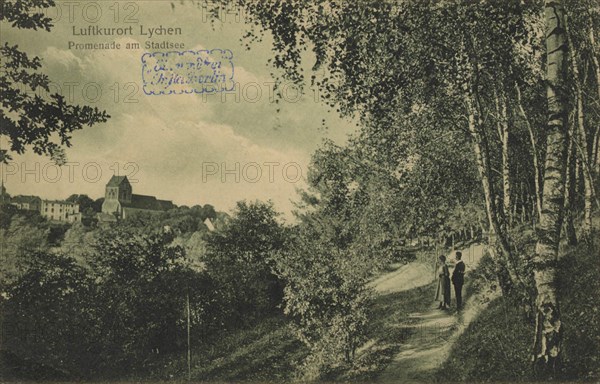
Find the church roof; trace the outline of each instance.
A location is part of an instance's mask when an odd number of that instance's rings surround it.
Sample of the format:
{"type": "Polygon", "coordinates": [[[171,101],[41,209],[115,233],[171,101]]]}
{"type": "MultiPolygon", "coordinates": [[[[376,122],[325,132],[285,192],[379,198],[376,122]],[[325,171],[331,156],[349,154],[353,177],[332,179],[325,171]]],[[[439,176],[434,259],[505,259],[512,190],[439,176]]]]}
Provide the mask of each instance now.
{"type": "Polygon", "coordinates": [[[161,200],[157,200],[163,209],[163,210],[167,210],[175,208],[175,205],[171,202],[173,201],[161,200]]]}
{"type": "Polygon", "coordinates": [[[116,187],[120,185],[125,181],[128,183],[129,183],[126,176],[119,176],[113,175],[109,181],[107,185],[108,186],[112,187],[116,187]]]}
{"type": "Polygon", "coordinates": [[[149,210],[161,211],[173,208],[172,202],[163,200],[159,200],[152,196],[132,194],[130,203],[121,202],[122,206],[125,207],[138,209],[149,210]]]}

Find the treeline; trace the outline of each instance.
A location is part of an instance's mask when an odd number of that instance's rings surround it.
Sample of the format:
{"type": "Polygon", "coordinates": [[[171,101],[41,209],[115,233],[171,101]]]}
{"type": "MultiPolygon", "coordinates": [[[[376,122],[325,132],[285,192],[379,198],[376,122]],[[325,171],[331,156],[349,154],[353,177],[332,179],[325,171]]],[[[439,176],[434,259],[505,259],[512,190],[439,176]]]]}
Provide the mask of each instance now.
{"type": "Polygon", "coordinates": [[[191,338],[196,345],[210,342],[229,330],[250,325],[276,310],[282,296],[282,288],[270,269],[273,252],[282,245],[281,227],[275,220],[275,214],[270,206],[240,204],[235,216],[230,219],[212,208],[180,209],[160,214],[140,214],[131,220],[97,228],[75,224],[51,245],[48,231],[41,231],[47,223],[16,213],[2,231],[3,243],[11,247],[3,256],[15,267],[2,276],[2,302],[3,360],[16,379],[74,379],[144,377],[157,362],[184,352],[187,345],[186,323],[190,322],[191,338]],[[219,232],[210,232],[202,222],[209,217],[216,221],[219,232]]]}

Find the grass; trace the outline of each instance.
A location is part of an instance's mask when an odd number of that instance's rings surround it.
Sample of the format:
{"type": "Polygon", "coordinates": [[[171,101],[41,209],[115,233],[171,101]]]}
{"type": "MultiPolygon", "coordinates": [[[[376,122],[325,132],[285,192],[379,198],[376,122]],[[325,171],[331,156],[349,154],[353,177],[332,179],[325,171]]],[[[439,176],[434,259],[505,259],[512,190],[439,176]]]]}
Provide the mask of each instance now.
{"type": "Polygon", "coordinates": [[[11,352],[4,350],[0,350],[0,383],[11,382],[36,381],[66,381],[72,378],[68,374],[53,367],[39,363],[30,359],[24,359],[11,352]]]}
{"type": "Polygon", "coordinates": [[[519,307],[503,296],[492,301],[476,320],[471,323],[452,348],[448,359],[442,366],[437,375],[440,382],[465,382],[498,381],[510,382],[531,381],[527,374],[529,367],[528,363],[530,343],[532,336],[531,326],[524,317],[519,307]]]}
{"type": "Polygon", "coordinates": [[[372,310],[371,321],[367,326],[366,333],[368,340],[357,352],[355,360],[350,364],[342,367],[336,372],[325,378],[328,381],[345,381],[368,382],[374,381],[377,377],[387,366],[400,350],[401,346],[415,330],[410,328],[397,326],[401,324],[410,324],[409,313],[424,311],[431,305],[434,289],[434,284],[376,297],[372,310]]]}
{"type": "MultiPolygon", "coordinates": [[[[492,300],[459,338],[452,348],[448,359],[436,374],[436,380],[443,382],[535,382],[529,361],[533,334],[533,323],[524,310],[523,304],[510,297],[500,297],[492,300]]],[[[236,331],[194,350],[192,381],[216,381],[290,382],[298,378],[298,373],[307,354],[306,348],[295,339],[285,318],[277,316],[263,320],[254,328],[236,331]]],[[[558,289],[560,296],[564,335],[564,362],[558,376],[560,380],[577,381],[598,381],[600,377],[600,268],[599,243],[595,241],[580,245],[560,259],[558,289]]],[[[426,311],[430,306],[434,285],[429,285],[376,297],[371,310],[371,320],[366,329],[367,342],[359,349],[353,362],[336,367],[322,380],[349,382],[374,382],[386,368],[415,329],[403,325],[411,325],[410,313],[426,311]]],[[[476,281],[469,285],[467,297],[489,287],[493,282],[490,260],[482,260],[478,269],[471,275],[476,281]]],[[[185,356],[180,356],[170,369],[172,376],[164,378],[182,379],[186,377],[185,356]]]]}
{"type": "MultiPolygon", "coordinates": [[[[287,320],[283,316],[277,315],[262,320],[254,327],[232,331],[223,334],[209,342],[206,342],[192,350],[192,381],[244,381],[261,382],[270,381],[283,382],[293,380],[297,367],[306,357],[307,351],[303,344],[296,339],[292,333],[287,320]]],[[[187,362],[185,353],[175,356],[165,357],[161,366],[156,366],[153,378],[161,380],[177,379],[182,380],[187,378],[187,362]]]]}
{"type": "MultiPolygon", "coordinates": [[[[193,351],[192,381],[223,381],[286,382],[298,380],[301,366],[307,355],[307,348],[295,338],[285,318],[277,316],[263,321],[253,328],[233,332],[213,342],[193,351]]],[[[372,308],[372,321],[368,326],[366,333],[369,340],[357,353],[355,360],[350,364],[339,366],[322,379],[328,381],[373,381],[399,351],[401,344],[415,331],[396,326],[401,323],[408,324],[408,313],[426,310],[431,301],[422,299],[433,295],[433,284],[407,291],[380,296],[376,298],[372,308]]],[[[171,363],[170,369],[161,371],[169,374],[161,379],[182,379],[187,377],[185,356],[179,356],[177,361],[171,363]]]]}
{"type": "MultiPolygon", "coordinates": [[[[295,338],[288,321],[282,316],[273,316],[262,321],[253,327],[231,332],[210,342],[206,342],[193,350],[192,381],[247,382],[290,382],[301,378],[302,365],[308,353],[307,348],[295,338]]],[[[375,380],[378,374],[383,371],[400,349],[401,344],[415,331],[398,324],[409,324],[408,313],[426,310],[430,305],[434,290],[433,284],[402,292],[393,293],[376,297],[372,307],[371,321],[366,330],[368,342],[359,349],[353,362],[336,367],[322,379],[326,381],[353,381],[363,382],[375,380]]],[[[182,380],[187,378],[187,370],[186,355],[181,355],[164,357],[160,364],[156,364],[151,378],[161,380],[182,380]]]]}
{"type": "Polygon", "coordinates": [[[600,234],[596,231],[588,241],[579,245],[570,253],[561,258],[559,266],[561,270],[558,280],[559,301],[561,305],[564,336],[564,359],[563,374],[566,379],[573,380],[600,381],[600,234]]]}
{"type": "MultiPolygon", "coordinates": [[[[492,301],[476,320],[472,322],[453,347],[449,358],[437,373],[437,379],[441,382],[528,382],[537,381],[530,364],[534,327],[534,321],[526,315],[522,304],[509,297],[501,297],[492,301]]],[[[555,376],[558,381],[598,382],[600,377],[600,243],[596,232],[589,240],[572,249],[562,257],[558,265],[559,275],[557,283],[563,332],[563,361],[555,376]]]]}

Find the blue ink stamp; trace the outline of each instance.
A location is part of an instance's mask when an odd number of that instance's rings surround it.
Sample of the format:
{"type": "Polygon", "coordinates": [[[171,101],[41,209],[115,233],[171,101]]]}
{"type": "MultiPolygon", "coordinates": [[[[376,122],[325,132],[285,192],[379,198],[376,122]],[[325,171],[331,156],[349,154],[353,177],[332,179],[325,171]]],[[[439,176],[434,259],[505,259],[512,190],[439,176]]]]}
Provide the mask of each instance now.
{"type": "Polygon", "coordinates": [[[143,90],[146,95],[195,94],[208,94],[235,90],[233,55],[231,50],[212,49],[212,50],[156,52],[144,54],[141,59],[142,63],[142,72],[143,90]]]}

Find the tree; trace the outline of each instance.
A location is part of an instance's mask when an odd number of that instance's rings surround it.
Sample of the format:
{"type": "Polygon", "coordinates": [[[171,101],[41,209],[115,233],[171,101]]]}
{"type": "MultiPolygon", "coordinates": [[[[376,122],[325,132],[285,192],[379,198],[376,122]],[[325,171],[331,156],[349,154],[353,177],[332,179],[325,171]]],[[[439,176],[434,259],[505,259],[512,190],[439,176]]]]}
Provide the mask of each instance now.
{"type": "Polygon", "coordinates": [[[102,212],[102,206],[105,199],[106,198],[103,197],[96,199],[91,206],[96,213],[102,212]]]}
{"type": "Polygon", "coordinates": [[[16,212],[11,218],[10,223],[6,229],[0,229],[0,237],[2,262],[0,266],[0,274],[3,285],[13,281],[23,274],[28,260],[29,255],[35,252],[42,252],[47,250],[49,246],[50,230],[49,226],[43,221],[26,216],[16,212]]]}
{"type": "Polygon", "coordinates": [[[561,325],[559,308],[555,286],[556,266],[563,217],[568,127],[567,122],[567,96],[566,92],[568,53],[564,8],[561,0],[545,0],[547,68],[547,91],[548,113],[546,157],[543,192],[542,211],[534,260],[534,278],[537,290],[536,305],[536,340],[534,346],[534,357],[536,365],[543,372],[553,371],[561,356],[561,325]]]}
{"type": "Polygon", "coordinates": [[[331,236],[331,223],[316,216],[311,219],[305,219],[303,223],[292,230],[286,246],[277,259],[277,273],[285,282],[284,311],[294,322],[296,334],[309,348],[311,353],[308,357],[303,379],[315,380],[326,374],[335,365],[341,362],[351,363],[357,348],[364,342],[364,328],[367,323],[372,294],[367,282],[372,272],[368,254],[352,249],[342,249],[331,236]]]}
{"type": "Polygon", "coordinates": [[[214,220],[217,218],[217,215],[215,210],[213,206],[209,204],[205,204],[202,208],[203,215],[207,218],[214,220]]]}
{"type": "MultiPolygon", "coordinates": [[[[40,57],[30,57],[16,46],[5,42],[0,48],[0,55],[4,69],[0,75],[0,92],[2,99],[0,110],[0,137],[6,137],[10,143],[10,151],[21,155],[29,146],[36,154],[50,155],[58,164],[65,161],[64,146],[70,147],[71,132],[106,121],[110,116],[97,108],[68,104],[61,94],[53,94],[48,97],[40,97],[40,91],[50,92],[48,76],[39,71],[42,66],[40,57]],[[54,138],[60,139],[57,143],[54,138]]],[[[39,10],[55,6],[54,0],[38,0],[36,1],[5,1],[0,8],[0,21],[9,22],[14,28],[51,31],[53,21],[39,10]]],[[[7,149],[0,149],[0,162],[8,162],[12,157],[7,149]]]]}
{"type": "Polygon", "coordinates": [[[114,378],[124,374],[147,372],[155,354],[184,351],[186,336],[186,297],[190,303],[190,320],[195,338],[206,337],[221,327],[225,312],[214,294],[214,284],[207,275],[195,269],[182,247],[173,244],[173,234],[164,232],[151,235],[138,235],[133,230],[109,228],[93,230],[93,238],[88,238],[78,231],[71,234],[70,238],[88,246],[84,250],[64,244],[60,250],[25,251],[20,274],[10,281],[2,280],[3,310],[12,332],[6,332],[6,343],[19,359],[30,360],[61,371],[65,379],[102,377],[114,378]]]}
{"type": "Polygon", "coordinates": [[[88,195],[82,194],[73,194],[67,198],[66,201],[69,202],[79,204],[79,208],[80,212],[87,212],[91,209],[93,210],[92,205],[93,207],[94,201],[88,195]]]}
{"type": "Polygon", "coordinates": [[[598,206],[598,202],[595,183],[597,176],[597,172],[595,168],[597,146],[599,130],[591,127],[597,125],[597,119],[590,115],[598,110],[597,105],[600,95],[587,79],[594,76],[595,63],[597,59],[595,55],[595,46],[593,12],[593,7],[587,2],[569,4],[565,9],[566,37],[568,41],[570,69],[570,81],[572,92],[572,101],[575,117],[571,136],[574,140],[573,144],[576,157],[582,169],[583,189],[583,211],[584,215],[583,230],[587,238],[592,228],[592,216],[594,205],[598,206]],[[591,33],[586,33],[589,29],[591,33]]]}
{"type": "Polygon", "coordinates": [[[240,201],[237,206],[231,219],[222,229],[209,233],[206,239],[206,252],[203,260],[208,274],[214,280],[221,295],[231,312],[230,325],[254,321],[258,317],[273,312],[281,301],[282,287],[274,271],[276,252],[280,250],[284,243],[284,230],[277,220],[277,215],[271,203],[240,201]]]}
{"type": "Polygon", "coordinates": [[[64,255],[38,251],[28,252],[23,273],[16,281],[9,284],[5,294],[7,299],[3,306],[5,319],[8,325],[4,324],[7,337],[3,341],[6,347],[18,356],[38,362],[62,372],[68,378],[85,376],[85,371],[95,364],[97,357],[95,340],[98,336],[98,329],[94,325],[93,301],[94,297],[93,282],[86,270],[69,257],[64,255]]]}
{"type": "MultiPolygon", "coordinates": [[[[208,309],[202,307],[204,295],[192,295],[208,288],[190,266],[182,247],[172,244],[175,235],[166,232],[147,235],[139,235],[134,231],[121,228],[105,230],[94,243],[88,258],[92,277],[97,284],[94,304],[97,311],[94,321],[96,327],[101,330],[102,337],[97,346],[97,352],[102,358],[98,363],[98,369],[102,372],[112,371],[112,375],[147,369],[145,366],[153,351],[171,352],[183,350],[185,330],[184,311],[187,293],[196,298],[194,312],[208,309]]],[[[197,326],[199,317],[193,322],[197,326]]]]}

